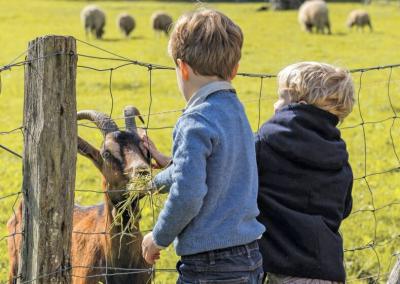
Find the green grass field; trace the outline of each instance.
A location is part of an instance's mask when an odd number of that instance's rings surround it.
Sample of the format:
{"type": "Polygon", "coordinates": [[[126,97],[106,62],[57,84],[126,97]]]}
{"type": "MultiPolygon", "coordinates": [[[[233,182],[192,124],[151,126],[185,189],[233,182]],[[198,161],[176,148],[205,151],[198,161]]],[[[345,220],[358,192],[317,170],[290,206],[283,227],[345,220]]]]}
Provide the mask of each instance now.
{"type": "MultiPolygon", "coordinates": [[[[239,72],[264,73],[276,73],[285,66],[294,62],[308,60],[321,61],[351,68],[400,63],[400,8],[395,5],[375,5],[364,7],[370,12],[375,32],[349,32],[345,26],[346,15],[354,8],[360,8],[359,4],[329,3],[333,30],[332,36],[312,35],[301,32],[295,11],[285,12],[255,12],[261,4],[225,3],[213,3],[208,6],[221,10],[239,24],[244,32],[245,40],[239,72]]],[[[366,248],[345,254],[349,282],[362,283],[373,283],[373,277],[380,273],[379,282],[383,282],[394,260],[393,254],[400,251],[400,208],[393,203],[400,203],[400,179],[397,170],[389,173],[376,175],[355,181],[353,190],[354,202],[354,211],[363,210],[350,216],[342,226],[345,248],[350,249],[372,245],[376,249],[366,248]],[[370,209],[384,207],[377,212],[370,209]]],[[[106,1],[97,3],[108,13],[105,38],[101,41],[91,39],[90,43],[132,59],[171,66],[172,62],[166,51],[168,38],[153,33],[150,26],[150,16],[154,10],[165,10],[176,19],[183,12],[194,9],[197,5],[186,3],[147,2],[117,2],[106,1]],[[124,39],[116,27],[115,20],[117,13],[128,11],[136,18],[137,26],[131,39],[124,39]]],[[[12,1],[0,0],[0,66],[8,63],[27,48],[27,42],[38,36],[49,34],[71,35],[85,41],[85,35],[79,17],[80,10],[85,6],[86,2],[64,1],[32,1],[26,0],[12,1]]],[[[343,129],[342,134],[347,142],[355,177],[360,178],[367,174],[377,173],[398,167],[400,163],[394,154],[391,136],[396,144],[400,137],[399,121],[390,119],[380,123],[364,124],[367,156],[364,160],[364,136],[362,126],[343,129]]],[[[365,122],[380,121],[394,116],[393,111],[400,112],[400,68],[366,72],[362,76],[359,105],[365,122]],[[388,97],[388,89],[394,106],[392,110],[388,97]]],[[[137,106],[143,113],[147,113],[149,104],[149,74],[146,68],[136,66],[131,66],[113,71],[112,89],[114,98],[114,117],[120,117],[124,106],[130,104],[137,106]]],[[[23,89],[23,67],[1,72],[0,119],[0,132],[22,126],[23,89]]],[[[111,104],[109,93],[109,73],[78,69],[77,89],[78,109],[95,109],[109,113],[111,104]]],[[[184,108],[185,102],[177,90],[174,71],[156,70],[152,72],[152,87],[153,103],[150,112],[161,112],[184,108]]],[[[20,160],[0,149],[0,196],[20,191],[22,172],[20,160]]],[[[255,132],[258,124],[258,99],[261,79],[239,77],[233,80],[245,108],[255,132]]],[[[78,157],[76,189],[100,189],[100,176],[89,161],[78,157]]],[[[264,79],[261,104],[261,122],[272,116],[272,105],[276,97],[276,79],[264,79]]],[[[0,236],[7,236],[6,223],[11,215],[15,198],[0,199],[0,236]]],[[[150,130],[150,135],[162,151],[170,152],[172,129],[150,130]]],[[[150,127],[173,126],[179,115],[179,111],[151,116],[150,127]]],[[[8,135],[0,135],[0,143],[22,154],[22,135],[18,132],[8,135]]],[[[0,242],[0,281],[7,280],[8,264],[6,240],[0,242]]],[[[174,268],[177,259],[171,247],[162,254],[156,268],[174,268]]],[[[78,192],[74,200],[82,205],[94,204],[102,200],[102,195],[78,192]]],[[[95,145],[101,145],[101,134],[96,130],[81,128],[80,135],[95,145]]],[[[80,57],[77,64],[105,68],[116,66],[116,62],[94,60],[80,57]]],[[[79,42],[78,53],[105,57],[110,55],[79,42]]],[[[362,123],[357,105],[353,113],[340,127],[346,127],[362,123]]],[[[141,228],[150,229],[153,223],[151,209],[147,202],[141,228]]],[[[165,272],[157,274],[156,283],[174,283],[176,273],[165,272]]],[[[155,212],[159,212],[164,197],[158,197],[155,212]]],[[[355,87],[359,88],[360,72],[354,75],[355,87]]]]}

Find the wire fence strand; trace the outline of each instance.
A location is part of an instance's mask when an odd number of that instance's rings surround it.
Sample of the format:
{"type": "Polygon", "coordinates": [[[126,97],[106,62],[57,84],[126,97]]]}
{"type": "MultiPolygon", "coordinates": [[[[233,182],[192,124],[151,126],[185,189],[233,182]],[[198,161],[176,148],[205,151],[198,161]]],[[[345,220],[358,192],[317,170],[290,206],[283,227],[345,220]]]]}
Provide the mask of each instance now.
{"type": "MultiPolygon", "coordinates": [[[[359,165],[353,166],[358,168],[361,175],[354,177],[354,181],[363,184],[366,189],[366,193],[361,195],[369,198],[368,204],[356,209],[351,213],[350,218],[366,214],[371,214],[372,231],[366,232],[371,238],[353,247],[346,247],[343,252],[347,255],[367,251],[371,251],[375,259],[374,271],[350,277],[347,282],[364,281],[371,283],[377,283],[386,279],[390,272],[391,258],[388,267],[383,268],[382,260],[379,251],[383,247],[387,247],[400,240],[400,229],[389,237],[380,237],[378,229],[379,219],[378,214],[386,210],[398,210],[400,206],[400,199],[394,198],[382,205],[378,206],[372,178],[377,176],[392,175],[400,173],[400,160],[396,140],[396,122],[398,117],[392,92],[394,70],[400,70],[400,64],[387,65],[353,69],[349,71],[355,76],[358,76],[357,107],[359,122],[354,124],[339,127],[343,132],[361,130],[362,146],[362,156],[357,157],[359,165]],[[365,110],[362,106],[365,74],[372,71],[386,72],[387,69],[388,73],[386,84],[386,95],[391,114],[387,117],[373,120],[366,119],[365,110]],[[372,127],[389,123],[389,146],[397,163],[393,167],[377,170],[370,169],[368,165],[375,163],[369,160],[369,140],[366,127],[372,127]]],[[[146,118],[143,126],[139,127],[145,131],[152,130],[156,131],[173,129],[175,125],[154,125],[152,117],[170,115],[177,119],[183,112],[183,108],[153,112],[154,95],[153,90],[153,73],[158,70],[176,70],[173,67],[138,61],[102,48],[81,40],[76,40],[81,44],[88,46],[98,51],[104,52],[108,56],[101,56],[79,53],[74,55],[85,59],[90,62],[110,62],[110,67],[102,68],[91,65],[78,65],[78,69],[96,72],[108,72],[108,94],[110,101],[109,116],[115,121],[127,119],[123,116],[113,116],[115,94],[113,93],[114,77],[114,70],[123,69],[133,65],[143,67],[148,76],[148,106],[147,113],[140,115],[146,118]]],[[[151,282],[155,281],[155,273],[176,273],[175,268],[158,268],[154,266],[147,269],[141,269],[133,267],[115,267],[106,260],[103,266],[92,266],[88,267],[80,266],[62,267],[51,273],[40,275],[36,278],[22,283],[30,283],[40,279],[45,279],[64,271],[70,271],[75,279],[85,278],[75,273],[76,269],[89,269],[94,272],[86,278],[94,278],[103,277],[105,283],[114,276],[141,274],[149,274],[151,282]]],[[[141,202],[141,206],[149,206],[151,227],[155,225],[158,207],[155,192],[149,189],[144,191],[130,188],[124,188],[108,190],[100,189],[87,189],[77,188],[75,192],[108,196],[113,193],[127,194],[131,192],[139,192],[148,198],[141,202]]],[[[256,118],[255,124],[258,130],[261,126],[262,112],[262,101],[274,101],[274,98],[264,94],[265,85],[269,83],[266,79],[276,78],[276,74],[250,73],[241,72],[238,76],[245,78],[259,78],[259,86],[256,99],[242,99],[244,105],[256,104],[256,118]]],[[[49,57],[63,55],[58,53],[48,55],[43,57],[20,61],[17,61],[28,52],[26,50],[8,64],[0,67],[0,93],[5,90],[1,88],[1,72],[11,71],[15,68],[24,66],[38,60],[44,60],[49,57]]],[[[73,230],[72,234],[105,237],[111,235],[115,237],[130,233],[111,233],[107,226],[99,231],[87,231],[73,230]]],[[[0,202],[7,202],[14,198],[11,209],[14,218],[17,214],[15,207],[20,199],[21,191],[13,192],[0,196],[0,202]]],[[[1,137],[15,135],[30,130],[20,126],[7,130],[0,131],[1,137]]],[[[22,159],[22,155],[13,150],[8,146],[0,144],[0,151],[22,159]]],[[[23,232],[15,230],[4,236],[0,240],[15,240],[17,236],[22,236],[23,232]]],[[[78,122],[78,127],[98,129],[90,122],[78,122]]],[[[152,228],[141,230],[142,234],[150,232],[152,228]]],[[[133,238],[137,236],[139,232],[129,235],[133,238]]],[[[112,220],[107,220],[105,224],[110,224],[112,220]]],[[[123,126],[119,130],[126,130],[123,126]]],[[[135,115],[128,118],[133,118],[139,115],[135,115]]],[[[151,170],[151,175],[155,174],[151,170]]]]}

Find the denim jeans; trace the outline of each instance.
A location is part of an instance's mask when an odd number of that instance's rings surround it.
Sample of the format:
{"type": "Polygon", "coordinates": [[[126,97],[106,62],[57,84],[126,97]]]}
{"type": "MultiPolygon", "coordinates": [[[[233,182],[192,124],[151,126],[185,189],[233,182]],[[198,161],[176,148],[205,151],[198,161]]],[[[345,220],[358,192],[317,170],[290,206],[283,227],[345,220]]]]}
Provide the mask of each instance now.
{"type": "Polygon", "coordinates": [[[249,244],[211,251],[187,256],[182,256],[180,261],[177,264],[177,269],[180,274],[176,284],[229,284],[261,284],[263,279],[262,257],[259,251],[257,240],[249,244]]]}

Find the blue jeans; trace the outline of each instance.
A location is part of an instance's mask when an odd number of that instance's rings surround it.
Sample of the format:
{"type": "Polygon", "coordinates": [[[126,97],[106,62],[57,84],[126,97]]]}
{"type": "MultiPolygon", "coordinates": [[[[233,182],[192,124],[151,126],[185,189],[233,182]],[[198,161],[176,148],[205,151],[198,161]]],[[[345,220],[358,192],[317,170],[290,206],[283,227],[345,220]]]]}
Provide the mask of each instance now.
{"type": "Polygon", "coordinates": [[[249,244],[211,251],[187,256],[182,256],[181,259],[177,264],[177,269],[179,273],[177,284],[237,284],[261,284],[263,279],[262,257],[259,251],[257,240],[249,244]]]}

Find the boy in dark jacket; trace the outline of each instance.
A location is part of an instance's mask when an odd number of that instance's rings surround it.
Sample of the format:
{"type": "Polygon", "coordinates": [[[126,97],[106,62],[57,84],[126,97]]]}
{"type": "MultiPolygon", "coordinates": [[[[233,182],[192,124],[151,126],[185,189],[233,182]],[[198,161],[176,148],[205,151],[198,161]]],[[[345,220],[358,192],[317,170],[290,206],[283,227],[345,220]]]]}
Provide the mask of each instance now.
{"type": "Polygon", "coordinates": [[[268,273],[269,283],[338,283],[345,281],[345,272],[343,264],[343,245],[339,230],[342,220],[348,216],[352,207],[352,199],[351,194],[353,178],[345,143],[341,138],[340,132],[336,126],[351,112],[354,102],[354,89],[350,74],[345,70],[326,64],[311,62],[302,62],[287,67],[278,74],[279,100],[274,104],[276,114],[261,127],[256,136],[256,149],[259,177],[259,188],[258,205],[261,212],[258,218],[265,225],[267,229],[259,243],[263,255],[264,271],[268,273]]]}

